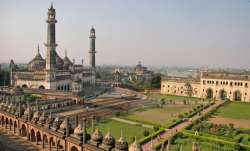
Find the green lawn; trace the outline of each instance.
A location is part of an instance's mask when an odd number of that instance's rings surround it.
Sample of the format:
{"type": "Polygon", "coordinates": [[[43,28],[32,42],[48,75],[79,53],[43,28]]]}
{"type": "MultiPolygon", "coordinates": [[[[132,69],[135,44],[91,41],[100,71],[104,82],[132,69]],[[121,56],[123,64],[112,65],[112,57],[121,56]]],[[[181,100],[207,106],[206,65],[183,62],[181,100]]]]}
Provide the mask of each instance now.
{"type": "Polygon", "coordinates": [[[168,126],[173,123],[174,118],[175,119],[178,119],[178,116],[181,112],[182,114],[186,112],[187,112],[192,109],[195,105],[166,105],[162,107],[164,108],[159,108],[147,109],[143,111],[138,111],[133,113],[129,115],[124,117],[125,118],[131,120],[137,121],[154,125],[168,126]]]}
{"type": "MultiPolygon", "coordinates": [[[[149,93],[148,96],[152,96],[151,97],[159,100],[161,99],[164,99],[166,101],[172,100],[173,101],[185,101],[183,100],[192,101],[201,101],[204,99],[195,97],[180,96],[170,95],[166,95],[158,93],[149,93]]],[[[207,100],[206,98],[205,100],[207,100]]]]}
{"type": "MultiPolygon", "coordinates": [[[[116,121],[111,120],[107,120],[100,122],[96,124],[96,128],[98,128],[102,133],[104,137],[109,129],[110,129],[111,134],[118,140],[119,139],[121,135],[121,130],[123,134],[123,136],[128,142],[130,145],[133,141],[133,137],[137,136],[136,137],[138,140],[144,137],[143,133],[146,128],[140,126],[134,125],[132,125],[116,121]]],[[[88,132],[91,132],[91,128],[88,128],[88,132]]],[[[152,129],[146,129],[150,132],[152,132],[152,129]]]]}
{"type": "Polygon", "coordinates": [[[236,102],[232,102],[225,105],[225,106],[221,108],[216,112],[216,116],[227,118],[237,119],[237,120],[241,119],[245,119],[250,120],[250,103],[236,102]]]}

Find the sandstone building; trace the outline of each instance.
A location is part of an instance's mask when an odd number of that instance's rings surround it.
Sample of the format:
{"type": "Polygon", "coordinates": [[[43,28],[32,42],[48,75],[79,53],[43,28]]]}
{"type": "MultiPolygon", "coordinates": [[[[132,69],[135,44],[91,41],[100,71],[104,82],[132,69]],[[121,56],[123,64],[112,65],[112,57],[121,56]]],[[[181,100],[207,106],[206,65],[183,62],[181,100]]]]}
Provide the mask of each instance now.
{"type": "Polygon", "coordinates": [[[161,93],[164,94],[184,96],[190,96],[203,98],[207,98],[223,100],[229,99],[227,100],[237,101],[250,102],[250,90],[249,86],[250,82],[250,75],[237,73],[216,72],[212,71],[207,71],[205,72],[201,72],[201,74],[199,78],[194,78],[172,77],[164,77],[162,78],[161,87],[161,93]]]}
{"type": "Polygon", "coordinates": [[[126,140],[121,135],[120,139],[116,140],[109,131],[104,135],[97,129],[94,130],[94,124],[92,124],[93,131],[90,135],[87,131],[87,124],[90,119],[94,123],[93,116],[86,116],[81,119],[78,115],[74,116],[64,116],[60,117],[56,114],[66,107],[75,104],[75,100],[71,100],[55,101],[56,102],[38,100],[36,103],[25,100],[25,97],[23,89],[19,87],[15,87],[9,91],[0,90],[0,128],[9,133],[17,136],[29,141],[35,145],[42,147],[44,150],[53,151],[142,151],[141,146],[135,142],[129,146],[126,140]]]}
{"type": "Polygon", "coordinates": [[[55,26],[57,22],[56,17],[56,12],[52,5],[48,10],[47,27],[47,41],[45,44],[47,50],[45,59],[41,56],[39,46],[37,48],[37,53],[35,57],[28,63],[28,69],[26,70],[19,69],[14,63],[12,59],[10,66],[12,71],[11,74],[11,86],[18,86],[27,88],[31,88],[48,89],[66,91],[81,92],[84,88],[95,85],[95,37],[96,39],[95,33],[95,29],[92,27],[90,31],[90,47],[89,51],[90,65],[88,66],[78,65],[73,61],[67,56],[67,52],[65,52],[65,57],[61,58],[58,54],[56,50],[57,45],[56,40],[56,30],[55,26]]]}

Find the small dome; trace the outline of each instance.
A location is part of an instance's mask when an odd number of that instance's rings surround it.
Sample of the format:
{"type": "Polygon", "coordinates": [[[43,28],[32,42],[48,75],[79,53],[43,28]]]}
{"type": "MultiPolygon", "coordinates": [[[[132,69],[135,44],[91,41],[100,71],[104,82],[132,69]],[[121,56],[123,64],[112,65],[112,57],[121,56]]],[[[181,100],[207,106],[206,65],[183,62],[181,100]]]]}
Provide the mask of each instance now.
{"type": "Polygon", "coordinates": [[[115,144],[115,140],[113,136],[111,134],[109,130],[108,133],[106,135],[103,140],[103,144],[104,144],[108,146],[114,146],[115,144]]]}
{"type": "Polygon", "coordinates": [[[30,115],[32,115],[32,112],[29,107],[27,107],[24,113],[24,115],[28,116],[30,112],[30,115]]]}
{"type": "Polygon", "coordinates": [[[66,129],[67,127],[67,121],[66,117],[62,123],[61,122],[60,129],[66,129]]]}
{"type": "Polygon", "coordinates": [[[136,142],[136,138],[134,142],[131,146],[130,144],[129,151],[143,151],[141,146],[136,142]]]}
{"type": "Polygon", "coordinates": [[[38,111],[36,111],[33,116],[33,118],[39,118],[40,116],[40,112],[38,111]]]}
{"type": "Polygon", "coordinates": [[[46,119],[45,112],[42,112],[42,114],[39,118],[39,121],[43,123],[44,123],[46,119]]]}
{"type": "Polygon", "coordinates": [[[74,134],[77,135],[82,135],[83,133],[83,128],[81,124],[77,124],[79,125],[74,129],[74,134]]]}
{"type": "Polygon", "coordinates": [[[119,140],[118,140],[116,144],[116,148],[120,150],[127,150],[128,148],[128,144],[126,140],[125,142],[125,140],[122,135],[119,140]]]}
{"type": "Polygon", "coordinates": [[[103,136],[101,132],[100,133],[99,129],[96,129],[92,135],[91,138],[92,141],[97,142],[101,142],[103,138],[103,136]]]}
{"type": "Polygon", "coordinates": [[[52,125],[52,124],[54,120],[54,119],[51,114],[50,114],[46,121],[47,126],[48,125],[52,125]]]}

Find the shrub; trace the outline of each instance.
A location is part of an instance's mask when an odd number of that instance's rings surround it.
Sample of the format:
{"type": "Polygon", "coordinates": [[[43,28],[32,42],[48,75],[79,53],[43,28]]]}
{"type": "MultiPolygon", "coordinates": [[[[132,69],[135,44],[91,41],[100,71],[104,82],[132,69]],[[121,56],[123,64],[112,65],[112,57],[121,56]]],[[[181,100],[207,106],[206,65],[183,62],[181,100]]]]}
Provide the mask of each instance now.
{"type": "Polygon", "coordinates": [[[149,135],[150,134],[148,130],[145,129],[143,133],[143,134],[145,137],[149,135]]]}
{"type": "Polygon", "coordinates": [[[159,129],[159,127],[157,126],[155,126],[153,127],[154,131],[158,131],[159,129]]]}

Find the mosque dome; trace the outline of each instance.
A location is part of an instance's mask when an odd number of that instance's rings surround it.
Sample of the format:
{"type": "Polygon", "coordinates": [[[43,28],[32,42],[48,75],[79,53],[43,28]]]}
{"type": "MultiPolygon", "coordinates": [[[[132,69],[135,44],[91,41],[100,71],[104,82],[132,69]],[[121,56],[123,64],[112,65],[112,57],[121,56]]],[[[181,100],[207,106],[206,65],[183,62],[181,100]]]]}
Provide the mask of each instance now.
{"type": "Polygon", "coordinates": [[[63,69],[64,66],[64,62],[62,58],[56,53],[56,65],[57,69],[63,69]]]}
{"type": "Polygon", "coordinates": [[[33,71],[42,70],[44,69],[46,64],[45,59],[43,59],[40,53],[39,45],[37,49],[37,54],[28,64],[28,70],[33,71]]]}

